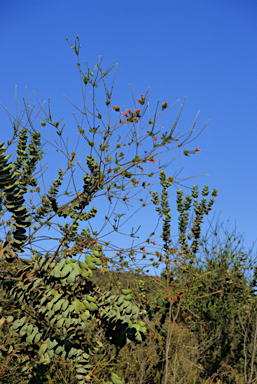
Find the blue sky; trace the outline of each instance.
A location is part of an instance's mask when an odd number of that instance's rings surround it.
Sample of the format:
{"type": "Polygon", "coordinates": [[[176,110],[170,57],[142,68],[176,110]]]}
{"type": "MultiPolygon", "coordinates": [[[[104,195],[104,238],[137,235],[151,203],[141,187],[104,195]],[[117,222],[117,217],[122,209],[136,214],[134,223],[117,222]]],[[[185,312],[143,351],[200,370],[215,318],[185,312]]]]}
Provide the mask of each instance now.
{"type": "MultiPolygon", "coordinates": [[[[219,215],[219,223],[230,224],[229,233],[236,229],[237,234],[242,234],[246,252],[252,247],[257,237],[256,161],[257,123],[256,111],[257,91],[257,59],[256,46],[257,36],[256,19],[257,5],[255,1],[219,0],[215,1],[135,1],[123,2],[98,0],[95,4],[85,1],[3,2],[0,7],[1,19],[1,49],[0,104],[16,117],[15,90],[17,85],[18,111],[24,109],[23,98],[27,87],[28,100],[37,112],[39,108],[34,92],[47,113],[50,96],[52,121],[59,121],[62,117],[64,143],[68,144],[69,154],[76,148],[79,135],[73,112],[81,123],[81,115],[65,96],[78,108],[83,109],[83,101],[76,55],[66,40],[73,44],[79,34],[81,48],[79,57],[82,71],[87,71],[86,60],[92,72],[102,55],[102,70],[106,70],[113,61],[114,67],[105,79],[109,92],[112,85],[115,69],[118,62],[112,96],[112,106],[135,110],[129,83],[136,100],[150,88],[148,100],[150,116],[153,120],[157,103],[160,99],[158,113],[163,102],[167,101],[169,106],[180,99],[170,110],[157,121],[160,139],[162,133],[170,131],[183,100],[187,97],[180,119],[174,134],[178,138],[189,131],[199,110],[196,126],[188,142],[198,135],[210,118],[209,123],[202,133],[192,142],[176,149],[174,145],[168,145],[171,150],[154,157],[162,160],[161,165],[175,159],[165,170],[167,176],[177,176],[176,181],[181,184],[169,188],[169,205],[171,209],[171,236],[178,235],[178,214],[176,204],[176,190],[181,187],[185,195],[191,194],[190,188],[197,183],[201,202],[201,191],[206,184],[211,194],[214,188],[218,190],[216,201],[208,217],[204,216],[203,235],[209,226],[208,219],[215,226],[219,215]],[[188,157],[182,155],[185,149],[192,151],[197,147],[202,151],[188,157]],[[209,175],[185,180],[191,176],[209,175]]],[[[154,206],[150,204],[136,213],[119,230],[129,236],[114,233],[109,223],[101,232],[102,241],[110,241],[118,248],[128,249],[133,244],[130,235],[133,226],[135,232],[140,224],[134,244],[148,245],[144,242],[154,229],[156,246],[146,247],[147,252],[161,250],[164,241],[160,238],[162,227],[162,220],[155,230],[158,219],[154,206]]],[[[47,152],[42,161],[42,166],[47,163],[48,168],[44,176],[46,191],[57,177],[59,168],[66,169],[67,161],[65,156],[48,143],[43,147],[47,152]]],[[[104,216],[108,213],[109,205],[106,196],[99,196],[89,207],[96,206],[99,213],[91,222],[93,230],[101,229],[104,216]]],[[[39,116],[34,122],[35,127],[49,143],[60,146],[60,140],[53,126],[41,127],[39,116]]],[[[11,140],[13,129],[6,112],[0,108],[0,142],[11,140]]],[[[103,83],[99,82],[100,86],[95,92],[95,102],[107,125],[107,109],[103,83]]],[[[120,224],[127,220],[143,203],[131,200],[129,212],[123,203],[119,203],[113,212],[127,214],[121,218],[120,224]]],[[[83,173],[77,165],[74,177],[77,189],[82,188],[83,173]]],[[[40,251],[53,249],[59,244],[55,241],[42,241],[40,251]]],[[[91,84],[86,90],[86,106],[92,113],[91,84]]],[[[121,126],[113,137],[131,135],[128,126],[121,126]]],[[[150,180],[154,184],[150,190],[161,193],[158,174],[150,180]]],[[[152,139],[147,137],[139,153],[152,150],[152,139]]],[[[79,158],[82,168],[87,169],[85,161],[89,151],[88,147],[79,158]]],[[[166,266],[162,263],[158,269],[148,268],[150,274],[158,274],[166,266]]],[[[76,152],[80,153],[88,144],[81,138],[76,152]]],[[[118,113],[111,109],[111,127],[116,123],[118,113]]],[[[147,112],[141,123],[143,135],[147,129],[147,112]]],[[[57,232],[46,231],[40,231],[40,236],[56,236],[57,232]]],[[[145,189],[136,198],[150,199],[145,189]]],[[[131,147],[128,161],[135,156],[135,145],[131,147]]],[[[158,169],[157,164],[149,164],[148,173],[158,169]]],[[[64,180],[64,188],[69,184],[70,172],[64,180]]],[[[15,153],[14,144],[6,153],[15,153]]],[[[112,258],[117,251],[113,251],[105,254],[112,258]]],[[[94,124],[92,116],[88,113],[90,125],[94,124]]],[[[83,129],[87,131],[88,125],[85,119],[83,129]]],[[[67,202],[67,197],[61,197],[60,202],[67,202]]],[[[38,185],[44,189],[41,178],[38,185]]],[[[124,147],[126,156],[129,147],[124,147]]],[[[115,225],[113,213],[111,223],[115,225]]],[[[79,228],[86,228],[87,222],[79,228]]],[[[222,229],[219,235],[224,238],[222,229]]],[[[71,184],[69,190],[75,191],[71,184]]],[[[140,181],[149,182],[149,178],[140,181]]]]}

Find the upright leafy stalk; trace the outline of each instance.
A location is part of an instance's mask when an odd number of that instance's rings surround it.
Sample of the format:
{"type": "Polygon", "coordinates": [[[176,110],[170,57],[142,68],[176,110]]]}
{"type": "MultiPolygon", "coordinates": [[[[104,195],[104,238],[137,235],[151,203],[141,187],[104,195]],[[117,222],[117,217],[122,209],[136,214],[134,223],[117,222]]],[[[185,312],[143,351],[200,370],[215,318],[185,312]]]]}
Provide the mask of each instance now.
{"type": "MultiPolygon", "coordinates": [[[[191,201],[190,195],[187,196],[183,204],[183,195],[182,190],[177,190],[177,208],[180,213],[179,222],[179,242],[181,245],[181,250],[177,254],[183,254],[183,264],[184,272],[186,272],[186,267],[188,260],[192,263],[198,249],[198,240],[200,237],[201,224],[204,213],[208,215],[218,191],[214,189],[212,196],[213,198],[207,206],[205,196],[209,196],[208,187],[204,187],[202,194],[204,197],[201,204],[198,205],[197,200],[198,194],[197,187],[196,184],[193,188],[192,196],[195,200],[194,204],[196,216],[193,226],[191,234],[187,236],[189,240],[193,237],[193,241],[189,249],[186,239],[186,228],[188,224],[188,210],[190,209],[191,201]]],[[[162,237],[165,243],[164,246],[166,259],[165,261],[166,265],[167,293],[168,291],[168,286],[170,278],[170,272],[167,266],[171,264],[171,261],[175,263],[177,262],[176,257],[174,260],[170,260],[168,256],[170,254],[174,254],[175,249],[170,247],[170,225],[169,223],[171,218],[170,211],[167,200],[168,198],[167,187],[172,186],[172,178],[169,178],[166,183],[166,175],[164,171],[160,171],[160,178],[163,188],[163,192],[161,196],[161,208],[158,206],[160,202],[157,191],[152,193],[153,199],[153,204],[157,206],[156,210],[160,216],[164,215],[165,217],[163,227],[163,232],[162,237]]],[[[180,308],[180,298],[183,296],[181,291],[178,296],[179,304],[176,314],[174,314],[172,321],[173,324],[171,329],[171,313],[172,305],[177,299],[172,300],[171,298],[168,299],[169,303],[169,309],[168,328],[166,342],[166,350],[165,357],[166,361],[165,368],[165,384],[168,382],[168,359],[172,330],[175,322],[178,316],[180,308]]],[[[165,322],[166,311],[164,310],[163,317],[165,322]]],[[[167,309],[167,302],[165,306],[167,309]]]]}

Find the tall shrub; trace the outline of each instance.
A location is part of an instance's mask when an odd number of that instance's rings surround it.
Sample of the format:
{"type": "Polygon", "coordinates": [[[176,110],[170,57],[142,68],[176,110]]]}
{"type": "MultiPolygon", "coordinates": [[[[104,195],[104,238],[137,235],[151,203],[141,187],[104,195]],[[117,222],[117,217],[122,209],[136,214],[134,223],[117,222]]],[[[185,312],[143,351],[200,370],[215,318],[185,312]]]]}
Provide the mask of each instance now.
{"type": "MultiPolygon", "coordinates": [[[[40,197],[40,188],[36,176],[36,166],[42,158],[43,154],[41,142],[42,135],[33,125],[28,102],[25,108],[31,130],[22,125],[22,120],[14,119],[14,137],[7,143],[7,147],[0,143],[0,183],[1,197],[0,201],[1,217],[8,212],[13,216],[6,222],[2,220],[1,227],[6,228],[11,226],[1,244],[0,259],[8,263],[9,267],[2,271],[1,284],[4,299],[1,303],[1,323],[6,325],[14,341],[1,350],[3,357],[15,356],[19,365],[20,374],[31,383],[44,383],[52,360],[59,357],[65,361],[73,361],[75,365],[75,374],[79,384],[91,380],[101,368],[100,364],[92,367],[89,359],[100,350],[104,352],[109,343],[115,347],[115,360],[118,360],[120,351],[125,345],[132,342],[139,343],[143,340],[147,331],[143,316],[146,312],[133,303],[133,296],[129,286],[114,293],[94,283],[94,271],[100,267],[100,272],[104,274],[108,271],[113,259],[107,257],[102,246],[109,247],[109,242],[100,242],[98,232],[90,231],[88,227],[79,233],[79,222],[88,221],[96,216],[97,210],[94,206],[86,213],[87,208],[99,191],[106,195],[110,203],[117,197],[115,188],[124,192],[124,178],[131,179],[128,183],[132,183],[130,190],[139,184],[137,173],[128,172],[133,167],[144,169],[139,165],[149,162],[156,162],[154,151],[179,139],[173,136],[184,102],[169,135],[162,134],[161,141],[156,143],[159,131],[155,133],[156,112],[153,121],[149,119],[150,130],[145,133],[143,138],[149,137],[153,139],[153,149],[140,159],[138,152],[140,141],[134,131],[146,111],[145,104],[148,92],[138,100],[139,106],[135,106],[135,113],[128,109],[122,116],[127,119],[121,120],[120,106],[112,106],[115,113],[119,112],[119,116],[114,128],[133,126],[132,140],[137,144],[136,154],[132,161],[120,164],[124,157],[122,152],[107,154],[110,148],[109,140],[112,135],[110,124],[110,112],[112,92],[108,92],[104,78],[110,71],[102,72],[101,62],[96,66],[97,72],[94,79],[94,72],[83,73],[78,60],[84,104],[82,115],[88,117],[83,86],[90,84],[96,89],[98,73],[105,84],[108,122],[106,126],[93,98],[93,104],[97,111],[97,116],[93,110],[94,124],[88,131],[94,135],[91,141],[76,119],[79,134],[84,138],[90,148],[86,161],[89,172],[83,178],[83,191],[79,192],[75,188],[76,196],[61,206],[57,201],[59,190],[66,173],[74,168],[77,158],[76,149],[69,154],[67,149],[67,169],[58,169],[58,176],[36,206],[33,202],[35,195],[40,197]],[[45,256],[35,249],[36,237],[43,226],[50,229],[55,226],[60,235],[58,239],[59,244],[55,251],[46,251],[45,256]],[[102,141],[99,146],[99,162],[92,155],[96,132],[102,136],[102,141]],[[17,137],[16,161],[10,161],[6,151],[17,137]],[[20,258],[18,253],[24,253],[28,248],[32,256],[29,261],[20,258]],[[24,198],[27,192],[31,193],[30,208],[26,208],[24,198]],[[54,223],[53,220],[71,218],[71,224],[54,223]],[[103,123],[104,131],[99,131],[95,124],[95,117],[103,123]],[[76,261],[72,256],[84,254],[84,261],[76,261]],[[98,339],[98,331],[104,334],[103,342],[98,339]],[[86,338],[87,329],[92,329],[91,338],[86,338]],[[30,132],[30,144],[26,143],[30,132]],[[115,166],[112,161],[115,153],[115,166]],[[121,186],[115,183],[121,181],[121,186]],[[25,233],[29,227],[29,234],[25,233]]],[[[60,127],[61,120],[56,122],[51,119],[50,104],[48,113],[41,123],[42,127],[52,126],[65,145],[62,136],[64,127],[60,127]]],[[[122,384],[122,378],[113,371],[109,369],[107,383],[122,384]]],[[[120,250],[120,270],[129,267],[120,250]]],[[[76,41],[72,47],[78,59],[80,48],[76,41]]],[[[197,147],[194,151],[184,150],[185,156],[201,151],[197,147]]],[[[129,255],[133,261],[135,252],[132,246],[129,255]]],[[[168,107],[165,101],[162,105],[162,111],[168,107]]],[[[130,200],[125,193],[122,201],[130,200]]],[[[142,187],[146,188],[150,185],[143,182],[142,187]]],[[[58,151],[65,153],[60,145],[58,151]]],[[[187,139],[177,146],[182,147],[187,139]]],[[[119,142],[115,149],[122,148],[119,142]]],[[[70,194],[67,187],[64,195],[70,194]]],[[[196,121],[189,133],[190,137],[196,121]]],[[[119,228],[115,224],[114,231],[119,228]]],[[[131,237],[135,237],[132,230],[131,237]]]]}

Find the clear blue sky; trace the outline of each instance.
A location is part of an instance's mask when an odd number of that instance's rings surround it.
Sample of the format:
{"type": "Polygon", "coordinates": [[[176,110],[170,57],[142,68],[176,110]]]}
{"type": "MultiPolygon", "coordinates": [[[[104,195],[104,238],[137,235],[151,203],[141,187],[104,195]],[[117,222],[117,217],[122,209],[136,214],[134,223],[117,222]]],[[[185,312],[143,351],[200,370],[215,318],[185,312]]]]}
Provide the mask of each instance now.
{"type": "MultiPolygon", "coordinates": [[[[169,106],[179,99],[178,103],[157,121],[161,133],[170,130],[185,96],[187,97],[175,134],[179,137],[190,130],[197,113],[200,109],[194,131],[189,141],[197,136],[210,118],[210,123],[195,140],[179,149],[174,149],[157,156],[162,165],[186,150],[202,149],[200,153],[186,157],[180,154],[165,170],[168,176],[175,176],[180,172],[177,181],[194,176],[209,175],[179,182],[184,186],[173,186],[168,189],[171,212],[171,236],[178,235],[178,214],[176,206],[176,188],[182,188],[184,195],[191,194],[190,188],[196,183],[200,192],[206,184],[210,191],[209,199],[214,188],[218,190],[218,196],[209,216],[204,218],[203,235],[208,227],[208,220],[226,224],[229,219],[231,233],[236,228],[236,233],[243,235],[245,250],[250,249],[257,237],[256,161],[257,125],[256,109],[257,93],[257,53],[256,49],[257,33],[256,21],[257,5],[255,1],[219,0],[215,1],[136,1],[122,2],[100,0],[96,1],[67,1],[1,2],[0,47],[1,54],[0,103],[15,116],[15,88],[17,84],[18,110],[24,109],[25,85],[28,92],[28,101],[39,110],[33,90],[41,104],[45,101],[44,111],[48,111],[48,96],[51,101],[51,112],[53,121],[59,121],[63,117],[64,128],[63,137],[70,153],[75,149],[79,137],[73,111],[81,123],[81,114],[65,99],[64,94],[79,108],[84,108],[76,56],[65,38],[74,43],[76,36],[80,36],[80,61],[82,70],[87,71],[86,60],[91,71],[99,62],[99,56],[103,56],[102,67],[105,72],[111,63],[118,66],[113,89],[112,104],[135,110],[129,84],[130,83],[136,100],[150,88],[149,99],[150,116],[153,120],[157,102],[167,101],[169,106]]],[[[157,225],[158,215],[152,203],[138,212],[120,228],[121,232],[129,235],[133,226],[135,231],[141,223],[134,245],[144,242],[157,225]]],[[[42,161],[42,166],[47,163],[48,169],[44,175],[46,191],[58,176],[57,169],[66,167],[67,161],[64,155],[47,143],[44,148],[47,152],[42,161]]],[[[98,197],[89,207],[96,206],[99,213],[91,222],[94,231],[102,227],[104,216],[108,214],[109,204],[106,197],[98,197]]],[[[0,108],[0,142],[11,140],[13,129],[6,112],[0,108]]],[[[53,127],[43,128],[40,123],[41,118],[37,118],[33,124],[41,133],[42,137],[60,147],[60,140],[53,127]]],[[[130,248],[132,237],[112,233],[101,240],[110,241],[117,247],[130,248]]],[[[107,125],[107,112],[103,82],[95,92],[96,103],[107,125]]],[[[122,202],[113,211],[127,214],[121,218],[120,225],[143,204],[132,200],[129,212],[122,202]]],[[[161,220],[155,234],[156,246],[146,247],[148,251],[162,250],[163,242],[161,238],[162,224],[161,220]]],[[[76,166],[75,178],[77,189],[82,188],[83,172],[76,166]]],[[[146,138],[139,154],[152,148],[152,138],[146,138]]],[[[55,241],[44,241],[39,245],[48,250],[59,244],[55,241]]],[[[105,79],[110,92],[115,70],[115,66],[105,79]]],[[[157,175],[150,181],[156,183],[151,189],[160,193],[162,189],[157,175]]],[[[87,89],[86,105],[92,112],[92,103],[89,92],[93,90],[90,84],[87,89]]],[[[80,158],[81,166],[87,169],[85,160],[90,151],[88,147],[80,158]]],[[[162,263],[158,269],[150,268],[150,274],[159,273],[166,266],[162,263]]],[[[150,199],[145,189],[134,198],[150,199]]],[[[56,236],[58,232],[40,231],[40,236],[56,236]]],[[[111,125],[115,124],[118,114],[111,109],[111,125]]],[[[127,125],[116,131],[123,136],[129,132],[127,125]]],[[[109,223],[99,236],[107,234],[113,230],[109,223]]],[[[87,143],[81,138],[79,143],[80,153],[87,143]]],[[[135,144],[130,150],[129,161],[134,157],[135,144]]],[[[140,127],[147,125],[147,112],[140,127]]],[[[64,186],[68,184],[70,173],[65,179],[64,186]]],[[[15,153],[15,145],[7,153],[15,153]]],[[[84,121],[83,129],[87,130],[88,124],[84,121]]],[[[94,121],[89,113],[90,125],[94,121]]],[[[38,183],[43,191],[42,179],[38,183]]],[[[114,225],[115,214],[110,220],[114,225]]],[[[125,156],[129,147],[124,147],[125,156]]],[[[71,183],[69,190],[75,191],[71,183]]],[[[157,164],[147,163],[158,168],[157,164]]],[[[89,225],[83,223],[82,229],[89,225]]],[[[105,255],[112,257],[113,252],[105,255]]],[[[24,124],[28,121],[24,115],[24,124]]],[[[67,202],[66,196],[61,202],[67,202]]]]}

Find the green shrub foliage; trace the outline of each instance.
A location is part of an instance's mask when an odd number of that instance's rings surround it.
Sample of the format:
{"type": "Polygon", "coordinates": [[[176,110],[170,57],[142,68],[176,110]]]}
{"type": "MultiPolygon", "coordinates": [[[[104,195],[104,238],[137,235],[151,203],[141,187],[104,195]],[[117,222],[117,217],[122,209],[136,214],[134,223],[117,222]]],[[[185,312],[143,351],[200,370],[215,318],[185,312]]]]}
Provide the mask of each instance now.
{"type": "MultiPolygon", "coordinates": [[[[14,337],[20,337],[19,345],[24,345],[15,350],[22,358],[20,364],[21,371],[23,375],[27,374],[32,384],[37,379],[44,382],[44,376],[53,357],[76,361],[76,377],[82,384],[84,376],[89,373],[91,366],[88,362],[90,356],[104,345],[96,339],[89,344],[83,337],[83,330],[92,322],[97,322],[98,326],[104,329],[106,339],[117,347],[117,351],[131,341],[140,342],[146,330],[145,325],[140,319],[139,308],[130,302],[132,297],[129,290],[124,291],[124,295],[113,295],[108,291],[104,292],[90,280],[95,269],[102,264],[101,258],[105,255],[95,246],[91,256],[87,255],[84,262],[66,258],[58,262],[49,256],[44,257],[36,253],[29,262],[17,269],[15,273],[9,269],[0,285],[4,291],[6,302],[2,309],[4,313],[8,312],[8,300],[11,300],[16,309],[23,309],[19,317],[7,316],[10,331],[14,337]],[[35,358],[37,363],[32,363],[35,358]]],[[[24,128],[19,137],[18,152],[19,156],[15,164],[6,162],[10,156],[4,156],[4,143],[0,143],[0,186],[5,196],[4,204],[8,211],[12,213],[15,222],[12,240],[4,243],[1,252],[6,251],[8,263],[14,262],[15,257],[9,257],[6,249],[7,245],[12,245],[12,252],[22,252],[23,241],[26,239],[25,228],[31,226],[30,217],[24,204],[23,195],[29,185],[36,186],[36,181],[31,175],[31,171],[40,157],[40,140],[32,134],[32,144],[33,150],[26,149],[26,137],[24,128]],[[23,176],[19,170],[21,163],[29,165],[23,169],[23,176]]],[[[87,220],[97,214],[94,208],[87,214],[79,215],[75,209],[82,210],[90,201],[94,192],[101,188],[99,182],[101,175],[98,165],[92,157],[88,157],[88,164],[93,176],[85,175],[84,180],[84,200],[79,202],[75,200],[72,207],[59,208],[55,198],[62,179],[61,170],[59,178],[53,184],[47,195],[48,200],[38,210],[34,218],[38,223],[51,209],[59,216],[69,216],[74,219],[87,220]]],[[[76,228],[74,224],[72,228],[65,228],[63,241],[71,240],[76,228]]],[[[86,246],[85,242],[88,238],[81,235],[76,247],[86,246]]],[[[114,384],[120,381],[113,373],[112,380],[114,384]]],[[[6,355],[12,352],[14,345],[10,345],[6,355]]]]}
{"type": "MultiPolygon", "coordinates": [[[[4,320],[3,337],[6,346],[1,348],[1,358],[13,356],[18,364],[20,377],[28,384],[45,383],[53,361],[61,360],[67,363],[74,363],[74,375],[79,384],[91,381],[94,376],[92,361],[96,360],[111,346],[113,352],[109,362],[104,361],[106,371],[97,373],[103,384],[122,384],[125,380],[119,360],[124,350],[134,354],[149,342],[154,343],[156,355],[153,362],[150,355],[145,365],[151,361],[152,374],[147,377],[147,384],[167,383],[170,376],[169,366],[174,322],[178,323],[181,330],[187,328],[187,337],[192,337],[201,347],[197,363],[202,365],[201,378],[208,378],[218,371],[223,363],[233,366],[241,373],[251,369],[251,351],[253,346],[254,320],[252,315],[248,329],[250,342],[246,346],[245,335],[241,325],[257,308],[257,303],[252,289],[246,285],[246,280],[242,273],[245,254],[233,252],[227,247],[216,253],[212,253],[205,266],[198,266],[196,256],[200,253],[202,220],[212,209],[218,191],[214,189],[211,200],[207,204],[208,186],[203,187],[202,202],[198,203],[198,186],[194,185],[191,193],[184,200],[182,190],[177,190],[177,209],[179,213],[179,249],[171,245],[170,224],[171,218],[167,191],[174,180],[173,176],[167,179],[164,170],[160,171],[160,183],[163,188],[160,200],[157,192],[151,192],[152,201],[163,224],[162,238],[164,243],[164,254],[155,252],[159,262],[165,262],[166,267],[161,276],[159,286],[154,285],[154,277],[140,275],[140,269],[133,275],[132,282],[115,290],[109,280],[107,285],[103,283],[102,273],[106,272],[108,259],[100,246],[91,235],[88,227],[79,233],[79,223],[88,221],[96,216],[97,210],[94,206],[86,214],[85,209],[111,179],[107,180],[109,172],[119,173],[123,178],[131,179],[134,188],[137,181],[130,176],[139,176],[128,171],[132,165],[140,168],[139,163],[146,163],[147,155],[142,161],[137,154],[128,169],[120,168],[116,153],[115,162],[118,168],[106,170],[102,160],[97,163],[91,153],[85,158],[89,171],[83,178],[83,191],[65,205],[58,205],[57,197],[66,172],[73,166],[74,152],[68,162],[67,170],[59,169],[58,176],[42,199],[41,205],[36,209],[33,205],[31,214],[24,204],[24,196],[30,186],[35,189],[38,182],[33,174],[43,155],[40,135],[31,124],[30,143],[27,143],[28,128],[24,127],[17,135],[18,139],[16,162],[8,161],[11,155],[5,156],[6,147],[0,142],[0,213],[8,211],[12,215],[7,225],[12,227],[1,244],[0,259],[5,269],[0,271],[1,309],[1,326],[4,320]],[[45,256],[31,248],[33,256],[29,261],[18,257],[27,244],[31,245],[38,230],[45,225],[50,227],[52,218],[71,218],[71,224],[58,225],[61,235],[59,248],[54,253],[46,252],[45,256]],[[195,216],[192,226],[188,229],[190,208],[193,204],[195,216]],[[73,258],[84,250],[87,254],[82,262],[73,258]],[[75,242],[72,248],[68,249],[70,242],[75,242]],[[31,236],[26,235],[27,228],[31,236]]],[[[168,137],[163,134],[160,147],[174,141],[173,136],[184,102],[168,137]]],[[[83,83],[98,87],[91,71],[83,75],[83,83]]],[[[144,108],[128,117],[127,122],[137,121],[146,113],[144,108]]],[[[111,131],[108,123],[100,151],[108,150],[107,136],[111,131]]],[[[57,135],[63,135],[58,123],[52,122],[49,106],[49,119],[45,120],[57,129],[57,135]]],[[[90,141],[78,124],[79,132],[90,146],[94,148],[94,141],[90,141]]],[[[153,132],[156,118],[153,119],[151,132],[145,131],[156,140],[157,133],[153,132]]],[[[107,92],[106,106],[110,105],[111,93],[107,92]]],[[[95,134],[98,128],[94,125],[89,131],[95,134]]],[[[196,152],[187,150],[183,152],[187,156],[196,152]]],[[[142,106],[145,102],[145,96],[138,100],[142,106]]],[[[73,48],[77,56],[79,51],[75,44],[73,48]]],[[[222,382],[231,383],[224,375],[222,382]]],[[[166,101],[162,106],[162,111],[168,106],[166,101]]],[[[108,74],[108,70],[101,74],[102,78],[108,74]]],[[[155,162],[152,154],[148,161],[155,162]]],[[[107,195],[110,202],[114,194],[107,195]]],[[[256,285],[256,272],[252,286],[256,285]]],[[[92,114],[101,120],[101,115],[92,114]]],[[[124,158],[122,151],[118,157],[124,158]]],[[[113,107],[117,112],[120,107],[113,107]]],[[[160,265],[154,261],[153,266],[160,265]]],[[[107,192],[112,188],[108,185],[107,192]]]]}
{"type": "MultiPolygon", "coordinates": [[[[206,246],[206,238],[200,241],[205,253],[205,262],[199,261],[193,265],[183,263],[178,267],[170,269],[171,281],[184,282],[183,303],[178,318],[178,322],[185,325],[197,338],[198,344],[203,346],[203,351],[199,357],[199,362],[203,368],[200,377],[204,379],[208,379],[218,372],[222,372],[223,366],[230,366],[242,375],[251,371],[252,354],[254,349],[254,337],[256,330],[256,319],[257,299],[252,288],[252,284],[247,284],[247,280],[242,272],[247,269],[251,269],[251,265],[245,253],[232,247],[231,240],[234,235],[229,235],[226,240],[226,244],[217,251],[217,246],[213,247],[211,251],[206,246]],[[248,324],[247,329],[243,329],[242,324],[248,324]]],[[[219,377],[223,383],[235,383],[225,374],[220,373],[219,377]]],[[[161,275],[163,279],[167,279],[166,271],[164,270],[161,275]]],[[[217,236],[216,229],[213,236],[217,236]]],[[[255,358],[257,358],[255,349],[255,358]]]]}

